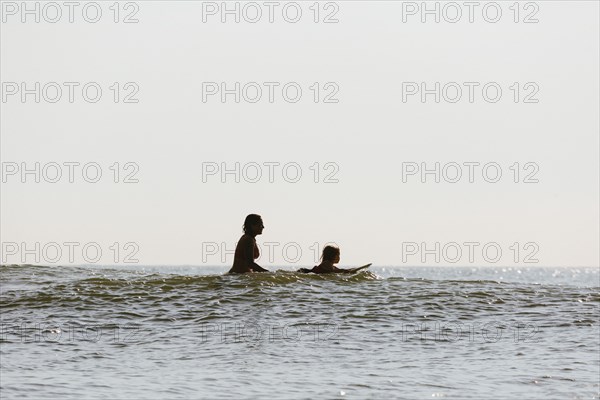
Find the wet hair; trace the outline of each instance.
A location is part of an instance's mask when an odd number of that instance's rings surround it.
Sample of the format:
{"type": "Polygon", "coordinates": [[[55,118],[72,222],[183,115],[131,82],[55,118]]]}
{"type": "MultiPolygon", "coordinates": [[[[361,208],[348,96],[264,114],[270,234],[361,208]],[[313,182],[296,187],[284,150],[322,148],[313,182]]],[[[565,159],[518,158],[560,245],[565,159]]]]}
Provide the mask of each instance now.
{"type": "Polygon", "coordinates": [[[250,233],[251,227],[253,225],[257,224],[262,223],[262,219],[260,215],[254,214],[249,214],[245,219],[244,223],[243,228],[244,233],[250,233]]]}
{"type": "Polygon", "coordinates": [[[337,256],[339,256],[340,252],[340,248],[333,246],[329,245],[324,247],[321,258],[324,261],[331,261],[337,256]]]}

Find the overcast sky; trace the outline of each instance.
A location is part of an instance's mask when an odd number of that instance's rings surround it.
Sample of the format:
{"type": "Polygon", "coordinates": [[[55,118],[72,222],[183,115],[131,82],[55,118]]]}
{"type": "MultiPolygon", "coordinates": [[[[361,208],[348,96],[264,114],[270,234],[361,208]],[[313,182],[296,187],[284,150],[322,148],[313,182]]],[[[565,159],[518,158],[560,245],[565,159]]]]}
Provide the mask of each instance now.
{"type": "Polygon", "coordinates": [[[342,265],[498,265],[597,266],[599,262],[599,2],[593,1],[481,2],[469,9],[464,3],[426,2],[433,14],[423,13],[422,2],[365,1],[237,3],[239,15],[223,13],[221,2],[179,1],[121,2],[118,14],[112,2],[82,3],[70,10],[61,3],[38,3],[39,15],[23,13],[22,2],[2,2],[1,49],[1,139],[2,181],[1,210],[2,262],[51,264],[97,264],[229,265],[246,213],[262,214],[266,230],[256,239],[263,251],[259,264],[265,267],[312,265],[325,242],[335,242],[341,247],[342,265]],[[39,164],[39,184],[35,172],[23,175],[23,167],[33,171],[39,164]],[[103,257],[96,259],[93,250],[100,248],[103,257]]]}

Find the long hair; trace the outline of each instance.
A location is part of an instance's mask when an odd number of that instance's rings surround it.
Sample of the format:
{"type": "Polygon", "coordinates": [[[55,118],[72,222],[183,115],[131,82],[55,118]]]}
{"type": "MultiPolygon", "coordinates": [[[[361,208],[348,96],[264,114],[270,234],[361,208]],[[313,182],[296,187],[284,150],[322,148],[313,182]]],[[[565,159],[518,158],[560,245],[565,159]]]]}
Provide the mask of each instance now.
{"type": "Polygon", "coordinates": [[[328,245],[329,246],[325,246],[322,253],[321,258],[324,261],[331,261],[337,256],[341,253],[339,248],[334,246],[328,245]]]}
{"type": "Polygon", "coordinates": [[[262,219],[260,215],[254,214],[249,214],[245,219],[243,227],[243,232],[247,234],[248,234],[251,229],[251,226],[262,222],[262,219]]]}

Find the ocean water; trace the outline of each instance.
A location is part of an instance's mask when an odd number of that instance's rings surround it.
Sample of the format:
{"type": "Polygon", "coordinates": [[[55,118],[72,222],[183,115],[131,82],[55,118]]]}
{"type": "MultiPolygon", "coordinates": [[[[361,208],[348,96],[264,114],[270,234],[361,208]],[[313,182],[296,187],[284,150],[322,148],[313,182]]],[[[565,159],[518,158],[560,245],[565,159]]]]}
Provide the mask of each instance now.
{"type": "Polygon", "coordinates": [[[224,276],[225,267],[114,267],[84,266],[74,267],[11,265],[0,267],[0,398],[89,399],[263,398],[278,399],[350,398],[463,399],[598,399],[600,392],[600,277],[598,268],[378,267],[350,276],[319,276],[280,270],[274,273],[224,276]]]}

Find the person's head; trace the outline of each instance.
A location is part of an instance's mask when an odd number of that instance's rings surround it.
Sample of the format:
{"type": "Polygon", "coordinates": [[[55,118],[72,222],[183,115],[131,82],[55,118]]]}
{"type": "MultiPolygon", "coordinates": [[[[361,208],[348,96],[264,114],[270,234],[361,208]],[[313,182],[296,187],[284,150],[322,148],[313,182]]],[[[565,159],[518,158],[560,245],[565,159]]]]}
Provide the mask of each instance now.
{"type": "Polygon", "coordinates": [[[330,245],[328,245],[324,247],[321,258],[323,262],[324,261],[335,263],[338,263],[340,260],[340,249],[337,247],[330,245]]]}
{"type": "Polygon", "coordinates": [[[263,222],[261,216],[256,214],[249,214],[245,219],[244,223],[243,228],[244,233],[254,236],[261,234],[264,228],[263,222]]]}

